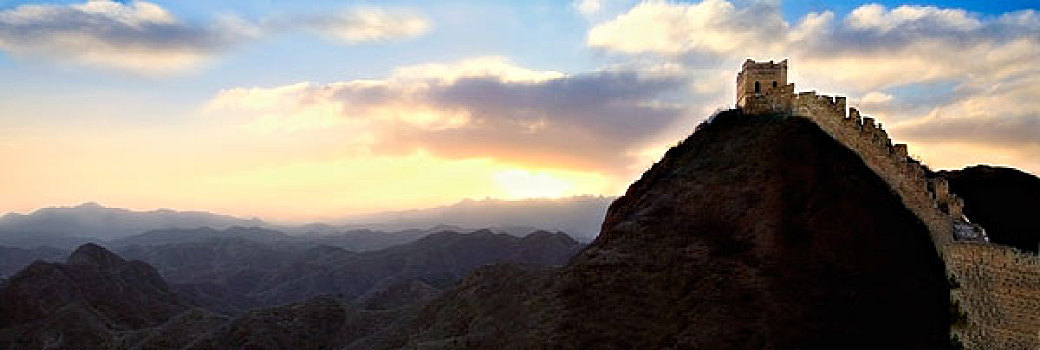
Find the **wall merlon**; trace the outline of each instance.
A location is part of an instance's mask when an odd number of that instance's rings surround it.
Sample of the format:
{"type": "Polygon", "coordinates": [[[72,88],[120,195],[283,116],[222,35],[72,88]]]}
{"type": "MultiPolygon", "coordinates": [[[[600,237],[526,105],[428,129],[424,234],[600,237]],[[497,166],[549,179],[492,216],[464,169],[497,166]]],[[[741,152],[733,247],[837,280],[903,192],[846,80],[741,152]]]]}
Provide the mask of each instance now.
{"type": "Polygon", "coordinates": [[[908,149],[906,144],[895,144],[893,147],[893,152],[896,158],[904,162],[905,162],[907,157],[908,157],[908,149]]]}

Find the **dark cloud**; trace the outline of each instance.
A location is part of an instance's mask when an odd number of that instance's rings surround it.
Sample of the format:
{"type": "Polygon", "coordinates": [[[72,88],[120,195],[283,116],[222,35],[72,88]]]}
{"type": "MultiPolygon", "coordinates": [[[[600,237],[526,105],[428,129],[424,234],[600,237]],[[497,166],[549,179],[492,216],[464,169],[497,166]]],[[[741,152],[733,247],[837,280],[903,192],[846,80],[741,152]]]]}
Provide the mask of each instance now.
{"type": "Polygon", "coordinates": [[[0,49],[19,55],[31,55],[144,72],[159,72],[187,68],[217,52],[228,49],[251,35],[249,24],[229,18],[218,22],[209,27],[191,26],[180,22],[159,6],[144,2],[134,2],[128,5],[114,2],[100,1],[76,5],[25,5],[0,12],[0,49]]]}
{"type": "Polygon", "coordinates": [[[606,170],[617,170],[631,164],[625,152],[647,146],[662,130],[678,121],[684,114],[684,108],[659,102],[659,97],[681,89],[687,80],[674,76],[649,77],[633,71],[589,73],[537,82],[505,82],[494,77],[462,78],[453,83],[432,88],[426,97],[430,103],[444,109],[467,111],[472,119],[467,125],[459,128],[429,129],[396,125],[380,145],[403,150],[422,148],[450,157],[475,157],[488,156],[547,165],[565,165],[606,170]]]}

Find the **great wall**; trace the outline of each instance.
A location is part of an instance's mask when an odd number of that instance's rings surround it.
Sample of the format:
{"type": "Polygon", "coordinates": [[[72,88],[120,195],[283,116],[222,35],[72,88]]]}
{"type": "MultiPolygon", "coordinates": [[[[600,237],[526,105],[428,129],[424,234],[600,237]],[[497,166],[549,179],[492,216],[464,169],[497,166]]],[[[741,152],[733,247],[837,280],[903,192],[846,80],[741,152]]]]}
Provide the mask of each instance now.
{"type": "Polygon", "coordinates": [[[776,114],[810,119],[832,137],[860,156],[866,165],[882,178],[900,197],[903,202],[927,227],[936,250],[944,263],[950,283],[954,318],[950,336],[966,349],[1040,349],[1040,257],[1008,247],[989,243],[983,228],[971,223],[962,213],[963,201],[949,190],[948,182],[942,177],[929,177],[920,162],[910,158],[906,144],[893,144],[882,124],[852,108],[846,109],[846,98],[821,95],[811,92],[795,93],[794,83],[787,83],[787,59],[780,62],[758,62],[748,59],[737,77],[736,107],[749,114],[776,114]]]}

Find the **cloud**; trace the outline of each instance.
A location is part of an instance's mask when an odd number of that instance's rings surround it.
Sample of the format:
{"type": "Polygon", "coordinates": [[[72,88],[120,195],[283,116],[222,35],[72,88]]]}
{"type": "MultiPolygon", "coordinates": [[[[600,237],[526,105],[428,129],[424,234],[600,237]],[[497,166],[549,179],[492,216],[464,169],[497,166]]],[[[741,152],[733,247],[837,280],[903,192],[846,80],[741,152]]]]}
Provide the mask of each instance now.
{"type": "Polygon", "coordinates": [[[0,12],[0,49],[15,55],[51,58],[57,60],[71,60],[86,64],[142,72],[169,72],[189,68],[208,58],[213,54],[250,36],[251,32],[231,21],[216,23],[208,28],[194,27],[183,24],[158,5],[145,2],[125,4],[103,1],[72,5],[25,5],[0,12]]]}
{"type": "Polygon", "coordinates": [[[625,154],[651,144],[660,132],[685,116],[686,107],[670,102],[667,95],[683,91],[687,82],[685,75],[663,69],[615,68],[573,75],[550,71],[536,71],[516,66],[499,57],[483,57],[447,64],[430,64],[400,68],[392,76],[379,80],[359,80],[321,84],[304,83],[271,88],[238,88],[223,90],[207,106],[208,115],[226,118],[237,116],[254,131],[280,133],[335,128],[347,140],[363,135],[356,145],[378,154],[408,154],[419,149],[453,159],[490,158],[520,164],[620,172],[633,161],[625,154]]]}
{"type": "Polygon", "coordinates": [[[585,40],[588,46],[608,53],[673,62],[704,71],[729,70],[724,80],[708,72],[696,85],[732,86],[732,72],[745,58],[766,59],[791,58],[792,80],[801,86],[846,95],[867,113],[882,113],[894,136],[912,142],[955,142],[1035,149],[1040,117],[1040,66],[1035,62],[1040,53],[1040,14],[1031,9],[996,15],[982,15],[960,9],[909,5],[890,8],[876,4],[862,5],[841,17],[832,12],[809,13],[793,24],[783,20],[777,1],[753,1],[740,6],[724,0],[705,0],[697,3],[641,2],[619,16],[591,27],[585,40]]]}
{"type": "Polygon", "coordinates": [[[976,30],[983,26],[980,20],[961,9],[942,9],[931,6],[903,6],[890,10],[879,4],[867,4],[852,11],[846,20],[848,27],[853,30],[870,30],[885,33],[897,30],[903,32],[928,32],[941,31],[968,32],[976,30]]]}
{"type": "Polygon", "coordinates": [[[573,2],[572,6],[580,13],[585,16],[589,16],[593,15],[597,13],[601,10],[602,5],[600,0],[578,0],[573,2]]]}
{"type": "Polygon", "coordinates": [[[643,2],[613,20],[595,26],[588,32],[587,41],[589,46],[615,51],[630,53],[649,52],[667,54],[679,54],[691,52],[731,52],[744,47],[763,45],[775,41],[776,35],[784,30],[784,24],[777,11],[764,11],[765,3],[738,9],[733,4],[723,0],[706,0],[695,4],[673,4],[661,2],[643,2]]]}
{"type": "Polygon", "coordinates": [[[359,8],[340,13],[297,16],[292,16],[273,22],[277,28],[288,29],[300,28],[318,33],[343,42],[352,44],[362,42],[404,39],[416,37],[426,33],[432,26],[426,18],[412,11],[400,10],[391,10],[376,8],[359,8]]]}
{"type": "Polygon", "coordinates": [[[923,141],[936,142],[974,143],[1012,147],[1028,145],[1035,147],[1040,146],[1040,118],[1036,115],[1023,115],[1019,116],[963,118],[959,117],[934,117],[901,125],[893,129],[898,131],[900,135],[923,141]]]}
{"type": "Polygon", "coordinates": [[[1035,34],[1040,19],[1036,12],[1028,10],[987,19],[959,9],[944,9],[928,6],[902,6],[892,9],[874,4],[862,6],[854,10],[842,21],[836,21],[832,12],[810,13],[795,24],[784,22],[776,2],[753,2],[742,9],[725,0],[706,0],[695,4],[652,2],[640,3],[624,14],[590,29],[586,40],[589,46],[611,52],[631,54],[653,54],[690,60],[699,57],[720,57],[732,60],[747,57],[791,57],[794,64],[814,68],[801,71],[813,78],[836,81],[864,93],[897,85],[972,75],[998,78],[1016,74],[1040,53],[1039,39],[1035,34]]]}
{"type": "Polygon", "coordinates": [[[61,5],[23,5],[0,12],[0,50],[16,56],[50,59],[145,74],[167,74],[190,70],[224,52],[261,37],[288,31],[309,30],[333,37],[348,43],[354,43],[412,37],[424,33],[429,27],[429,23],[419,15],[403,11],[391,11],[372,8],[351,10],[340,14],[287,16],[275,21],[262,21],[255,23],[232,16],[219,17],[208,25],[202,26],[183,22],[158,5],[142,1],[125,3],[110,1],[91,1],[83,4],[61,5]]]}

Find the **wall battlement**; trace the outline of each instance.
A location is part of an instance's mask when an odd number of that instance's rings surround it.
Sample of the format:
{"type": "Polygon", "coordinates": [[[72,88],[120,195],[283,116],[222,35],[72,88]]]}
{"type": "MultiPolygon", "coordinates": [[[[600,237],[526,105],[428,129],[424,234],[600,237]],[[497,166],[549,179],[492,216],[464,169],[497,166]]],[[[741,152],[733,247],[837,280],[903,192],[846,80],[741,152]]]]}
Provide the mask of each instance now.
{"type": "Polygon", "coordinates": [[[1040,258],[1005,246],[989,244],[983,229],[963,215],[963,200],[950,191],[947,179],[940,177],[928,177],[921,163],[909,157],[907,144],[893,144],[883,125],[855,108],[846,108],[846,97],[821,95],[814,91],[794,93],[794,83],[787,83],[787,59],[779,63],[746,60],[737,79],[737,108],[748,114],[777,114],[810,119],[832,137],[853,151],[899,195],[903,202],[928,228],[933,243],[946,268],[950,279],[956,281],[958,286],[951,294],[953,301],[965,314],[966,321],[951,328],[951,335],[969,349],[1011,348],[1018,349],[1040,349],[1040,258]]]}

